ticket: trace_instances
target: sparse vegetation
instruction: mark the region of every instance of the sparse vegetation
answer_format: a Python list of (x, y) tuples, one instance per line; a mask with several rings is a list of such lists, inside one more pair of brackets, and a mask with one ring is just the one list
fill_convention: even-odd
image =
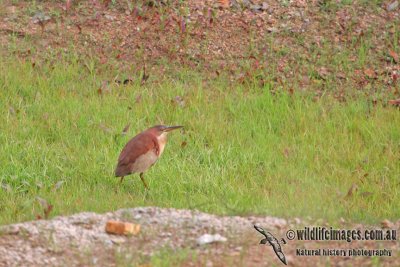
[[(278, 92), (271, 94), (272, 84), (267, 84), (263, 87), (248, 85), (231, 86), (223, 81), (205, 84), (201, 77), (189, 71), (180, 73), (178, 78), (165, 79), (162, 83), (141, 87), (139, 76), (128, 85), (106, 84), (100, 82), (113, 78), (105, 73), (96, 73), (77, 62), (48, 64), (32, 67), (31, 63), (7, 59), (1, 63), (0, 83), (2, 88), (1, 146), (0, 154), (3, 165), (1, 172), (1, 223), (8, 223), (34, 219), (44, 209), (35, 201), (38, 195), (53, 205), (52, 215), (88, 210), (103, 212), (123, 207), (150, 205), (183, 208), (197, 208), (209, 212), (228, 214), (268, 214), (278, 216), (306, 216), (332, 218), (344, 217), (355, 221), (376, 222), (383, 218), (397, 218), (400, 199), (398, 180), (400, 144), (400, 118), (397, 109), (372, 104), (362, 97), (347, 103), (340, 103), (328, 95), (315, 102), (312, 97)], [(137, 176), (130, 177), (120, 186), (113, 173), (119, 151), (130, 137), (149, 126), (160, 122), (171, 124), (178, 123), (186, 126), (184, 132), (172, 134), (165, 154), (147, 176), (151, 191), (147, 194)], [(345, 196), (354, 183), (359, 191), (350, 197)], [(130, 123), (131, 127), (126, 135), (122, 135), (123, 128)]]
[[(152, 206), (198, 209), (210, 213), (234, 215), (268, 215), (289, 218), (297, 217), (334, 224), (344, 217), (347, 222), (376, 224), (384, 219), (397, 220), (400, 216), (400, 113), (400, 68), (399, 7), (390, 10), (387, 1), (255, 1), (154, 1), (32, 1), (0, 0), (0, 163), (0, 225), (86, 211), (105, 212), (125, 207)], [(118, 154), (126, 142), (138, 132), (158, 123), (186, 125), (184, 131), (172, 133), (166, 149), (158, 164), (145, 175), (151, 191), (147, 193), (137, 176), (127, 177), (121, 186), (113, 175)], [(175, 258), (167, 248), (140, 262), (141, 256), (117, 249), (110, 261), (123, 267), (142, 262), (157, 266), (174, 266), (196, 257), (192, 250), (180, 250)], [(380, 258), (371, 261), (379, 267)]]

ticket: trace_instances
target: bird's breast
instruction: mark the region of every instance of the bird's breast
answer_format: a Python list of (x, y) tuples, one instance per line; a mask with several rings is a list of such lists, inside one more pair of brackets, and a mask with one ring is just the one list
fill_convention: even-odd
[(164, 133), (157, 137), (157, 139), (159, 147), (159, 155), (160, 157), (163, 152), (167, 141), (167, 133)]

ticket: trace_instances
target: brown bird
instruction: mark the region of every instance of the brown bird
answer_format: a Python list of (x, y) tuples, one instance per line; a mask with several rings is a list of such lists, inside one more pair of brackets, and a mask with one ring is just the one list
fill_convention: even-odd
[(124, 176), (135, 173), (140, 173), (140, 177), (146, 189), (149, 189), (147, 184), (144, 179), (143, 173), (153, 165), (154, 165), (163, 152), (167, 141), (167, 135), (170, 131), (184, 127), (182, 126), (173, 126), (157, 125), (144, 131), (137, 135), (128, 142), (123, 149), (119, 157), (117, 166), (115, 172), (115, 177), (121, 177), (120, 183), (122, 183)]

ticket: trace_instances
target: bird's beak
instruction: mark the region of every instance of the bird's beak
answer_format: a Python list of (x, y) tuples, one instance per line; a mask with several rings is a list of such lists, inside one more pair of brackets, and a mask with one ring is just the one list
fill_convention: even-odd
[(167, 127), (162, 131), (167, 132), (168, 132), (173, 130), (182, 128), (185, 126), (171, 126)]

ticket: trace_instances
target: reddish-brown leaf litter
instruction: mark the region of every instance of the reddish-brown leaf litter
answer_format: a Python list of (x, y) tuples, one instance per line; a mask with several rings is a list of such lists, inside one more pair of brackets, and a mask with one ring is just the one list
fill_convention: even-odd
[[(64, 52), (76, 53), (82, 58), (96, 59), (98, 64), (109, 64), (119, 71), (142, 73), (147, 64), (149, 73), (154, 70), (154, 77), (163, 77), (164, 73), (178, 67), (197, 70), (209, 78), (215, 78), (221, 74), (228, 75), (230, 81), (242, 83), (250, 81), (262, 86), (267, 82), (278, 88), (292, 92), (297, 90), (315, 92), (317, 97), (325, 90), (332, 92), (342, 102), (357, 92), (385, 103), (400, 97), (398, 77), (400, 72), (399, 58), (400, 48), (399, 28), (400, 22), (398, 1), (385, 1), (379, 4), (366, 1), (305, 1), (299, 0), (283, 1), (261, 0), (199, 1), (155, 0), (129, 1), (52, 1), (28, 2), (4, 1), (1, 13), (0, 28), (0, 42), (8, 51), (35, 61), (51, 50), (59, 52), (50, 54), (53, 59)], [(142, 83), (149, 77), (144, 72)]]

